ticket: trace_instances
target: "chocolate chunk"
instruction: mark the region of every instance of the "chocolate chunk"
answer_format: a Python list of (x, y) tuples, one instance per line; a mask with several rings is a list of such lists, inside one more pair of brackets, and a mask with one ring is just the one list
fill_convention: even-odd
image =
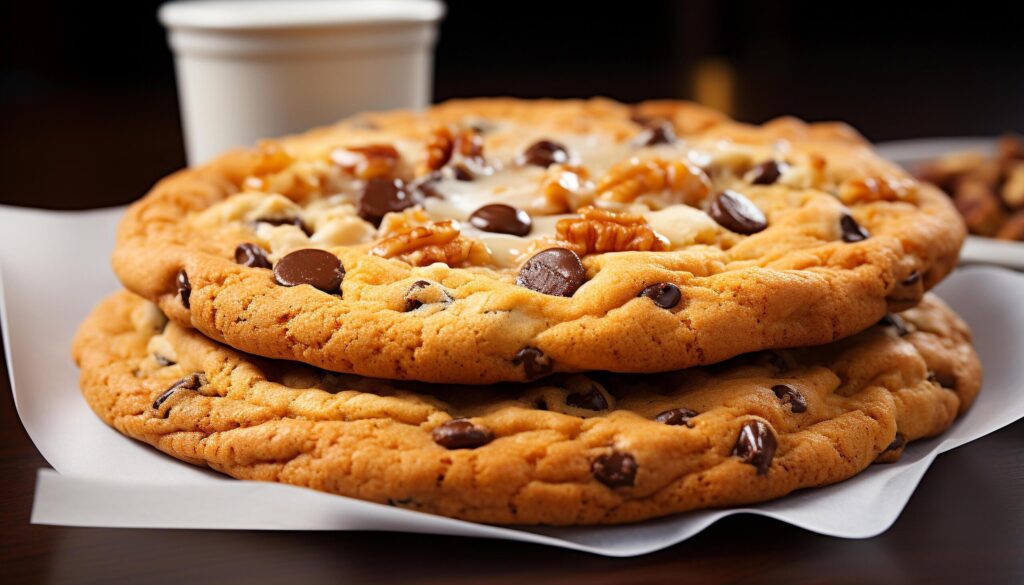
[(879, 324), (888, 327), (894, 327), (900, 337), (908, 335), (910, 331), (902, 317), (892, 313), (887, 313), (879, 322)]
[(386, 213), (402, 211), (416, 204), (416, 198), (410, 195), (406, 190), (403, 182), (399, 179), (372, 178), (366, 181), (359, 201), (358, 214), (361, 218), (371, 223), (375, 226), (379, 226)]
[(921, 273), (915, 270), (907, 277), (901, 282), (901, 286), (913, 286), (917, 284), (921, 279)]
[(155, 353), (153, 355), (154, 359), (160, 366), (164, 367), (174, 365), (176, 364), (176, 362), (159, 354)]
[(844, 213), (840, 218), (840, 225), (842, 232), (842, 241), (849, 243), (862, 241), (870, 237), (869, 232), (864, 228), (848, 213)]
[(276, 282), (281, 285), (288, 287), (307, 284), (325, 292), (336, 293), (341, 285), (345, 272), (340, 261), (335, 255), (323, 250), (310, 248), (298, 250), (290, 253), (279, 260), (273, 269)]
[(237, 246), (234, 254), (236, 263), (244, 266), (260, 268), (271, 269), (272, 265), (263, 249), (256, 244), (250, 243), (243, 243)]
[(901, 451), (905, 446), (907, 442), (905, 436), (897, 432), (892, 442), (885, 448), (884, 452), (897, 451)]
[(505, 204), (490, 204), (482, 207), (473, 212), (469, 219), (470, 224), (483, 231), (513, 235), (523, 237), (529, 234), (532, 228), (532, 221), (529, 215), (524, 211)]
[(660, 423), (672, 426), (679, 426), (683, 425), (691, 427), (690, 420), (699, 414), (691, 409), (681, 407), (664, 411), (658, 414), (654, 420)]
[(767, 473), (777, 448), (777, 440), (769, 425), (760, 420), (751, 420), (743, 423), (732, 454), (739, 457), (743, 462), (753, 465), (757, 470), (757, 475), (763, 475)]
[(438, 444), (448, 449), (470, 449), (485, 445), (494, 439), (494, 435), (489, 429), (475, 425), (468, 419), (461, 418), (448, 421), (432, 430), (432, 438)]
[(406, 294), (406, 298), (405, 313), (416, 309), (420, 307), (424, 304), (421, 300), (414, 298), (417, 292), (430, 286), (430, 282), (423, 280), (413, 282)]
[(405, 296), (406, 303), (405, 310), (407, 312), (415, 310), (426, 304), (435, 303), (442, 303), (446, 305), (453, 301), (452, 297), (440, 286), (425, 280), (420, 280), (413, 283), (410, 287)]
[(670, 309), (678, 305), (681, 299), (681, 291), (676, 285), (669, 283), (659, 283), (648, 286), (641, 291), (639, 296), (649, 298), (658, 306), (664, 309)]
[(730, 190), (725, 190), (712, 199), (708, 208), (708, 214), (720, 225), (733, 232), (746, 235), (753, 234), (764, 230), (767, 226), (767, 221), (762, 211), (746, 197), (737, 192)]
[(517, 278), (517, 285), (545, 294), (557, 296), (571, 297), (584, 282), (586, 278), (586, 272), (579, 257), (573, 251), (562, 248), (551, 248), (542, 251), (533, 256), (523, 265)]
[(633, 456), (625, 453), (613, 452), (613, 453), (599, 456), (593, 461), (591, 469), (594, 477), (603, 484), (611, 488), (622, 487), (629, 487), (634, 485), (638, 466)]
[(533, 347), (524, 347), (515, 354), (513, 361), (513, 365), (522, 365), (527, 379), (531, 380), (545, 375), (551, 372), (553, 368), (553, 362), (540, 350)]
[(289, 225), (293, 225), (301, 229), (307, 236), (311, 236), (313, 232), (299, 217), (287, 217), (285, 218), (260, 218), (254, 221), (257, 223), (265, 223), (274, 226)]
[(565, 402), (568, 405), (584, 409), (598, 411), (607, 409), (609, 405), (604, 395), (596, 389), (592, 389), (584, 393), (572, 393), (567, 396)]
[(758, 185), (769, 185), (775, 183), (781, 175), (781, 165), (776, 161), (772, 160), (768, 160), (754, 167), (751, 173), (751, 183)]
[(524, 151), (521, 157), (521, 164), (528, 165), (539, 166), (545, 168), (553, 164), (560, 164), (566, 162), (569, 158), (567, 148), (559, 143), (548, 140), (540, 140), (529, 147)]
[(676, 142), (676, 136), (673, 124), (667, 120), (656, 120), (644, 125), (648, 126), (633, 139), (632, 144), (636, 146), (651, 146), (661, 144), (671, 144)]
[(207, 384), (207, 379), (203, 373), (192, 373), (178, 380), (156, 398), (152, 404), (153, 410), (159, 410), (162, 404), (176, 392), (180, 390), (190, 390), (194, 391)]
[(433, 171), (407, 185), (405, 190), (410, 194), (414, 203), (421, 203), (427, 198), (435, 198), (444, 199), (437, 187), (437, 183), (442, 180), (442, 174), (438, 171)]
[(789, 404), (792, 413), (804, 413), (807, 409), (807, 403), (805, 398), (799, 391), (792, 387), (784, 384), (772, 386), (772, 390), (779, 399), (785, 404)]
[(191, 286), (187, 275), (184, 270), (180, 270), (177, 274), (176, 279), (176, 285), (177, 291), (181, 298), (181, 302), (186, 309), (190, 309), (190, 304)]
[(475, 175), (468, 165), (461, 163), (457, 163), (452, 166), (455, 179), (464, 182), (469, 182), (475, 180)]

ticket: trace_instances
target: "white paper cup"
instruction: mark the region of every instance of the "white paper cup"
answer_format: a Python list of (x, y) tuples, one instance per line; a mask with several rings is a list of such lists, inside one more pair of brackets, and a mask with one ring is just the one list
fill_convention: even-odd
[(445, 7), (436, 0), (227, 0), (207, 2), (171, 2), (160, 7), (159, 19), (168, 29), (169, 42), (174, 54), (187, 157), (190, 164), (200, 163), (232, 147), (253, 144), (259, 139), (301, 131), (360, 111), (396, 108), (421, 108), (429, 103), (432, 89), (432, 59), (437, 26)]

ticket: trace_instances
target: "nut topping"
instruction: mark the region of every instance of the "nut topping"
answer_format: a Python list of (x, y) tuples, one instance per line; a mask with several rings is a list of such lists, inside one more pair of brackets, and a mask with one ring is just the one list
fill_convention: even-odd
[(380, 241), (370, 250), (370, 254), (386, 258), (393, 258), (397, 257), (415, 266), (425, 266), (439, 261), (450, 266), (466, 263), (475, 264), (487, 264), (490, 260), (489, 252), (481, 242), (461, 235), (457, 224), (452, 219), (439, 222), (432, 222), (425, 225), (408, 228)]
[(709, 194), (712, 188), (710, 180), (703, 170), (687, 162), (679, 160), (668, 161), (661, 159), (630, 159), (611, 168), (605, 177), (598, 182), (597, 189), (600, 199), (612, 202), (629, 203), (644, 195), (661, 195), (665, 205), (680, 203), (696, 206)]
[(647, 223), (643, 216), (600, 209), (590, 206), (578, 209), (579, 219), (563, 219), (557, 222), (556, 229), (558, 241), (566, 243), (565, 247), (574, 251), (580, 256), (595, 253), (630, 251), (661, 251), (668, 250), (670, 246), (668, 239), (653, 230)]

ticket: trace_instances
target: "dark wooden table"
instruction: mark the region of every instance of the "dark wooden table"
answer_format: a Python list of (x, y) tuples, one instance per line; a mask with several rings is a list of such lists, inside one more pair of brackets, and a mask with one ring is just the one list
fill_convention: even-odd
[(742, 516), (728, 518), (690, 540), (663, 551), (633, 559), (613, 559), (519, 543), (450, 537), (358, 532), (294, 532), (102, 529), (29, 525), (36, 470), (47, 465), (26, 434), (15, 411), (4, 363), (0, 402), (0, 583), (263, 583), (288, 582), (310, 585), (318, 583), (533, 583), (727, 583), (1024, 583), (1024, 420), (937, 459), (894, 527), (877, 538), (855, 541), (824, 537), (762, 517)]

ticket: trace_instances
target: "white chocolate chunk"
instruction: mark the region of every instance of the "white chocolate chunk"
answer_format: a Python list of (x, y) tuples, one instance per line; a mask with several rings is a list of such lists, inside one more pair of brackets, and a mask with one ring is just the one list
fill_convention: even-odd
[(200, 213), (194, 219), (195, 224), (200, 227), (213, 227), (232, 222), (252, 222), (260, 219), (301, 217), (302, 208), (288, 198), (278, 194), (271, 194), (252, 192), (243, 192), (229, 197), (224, 201), (214, 205)]
[(274, 263), (283, 256), (295, 250), (311, 247), (310, 240), (302, 230), (296, 226), (290, 224), (275, 226), (265, 223), (259, 223), (256, 232), (257, 237), (268, 244), (270, 251), (268, 258)]
[(717, 223), (701, 210), (686, 205), (676, 204), (657, 211), (649, 212), (644, 214), (649, 224), (655, 231), (669, 239), (672, 248), (676, 249), (691, 245), (712, 243), (721, 229)]
[(147, 302), (141, 304), (131, 312), (131, 321), (135, 330), (140, 333), (145, 334), (150, 334), (161, 331), (168, 319), (155, 304)]

